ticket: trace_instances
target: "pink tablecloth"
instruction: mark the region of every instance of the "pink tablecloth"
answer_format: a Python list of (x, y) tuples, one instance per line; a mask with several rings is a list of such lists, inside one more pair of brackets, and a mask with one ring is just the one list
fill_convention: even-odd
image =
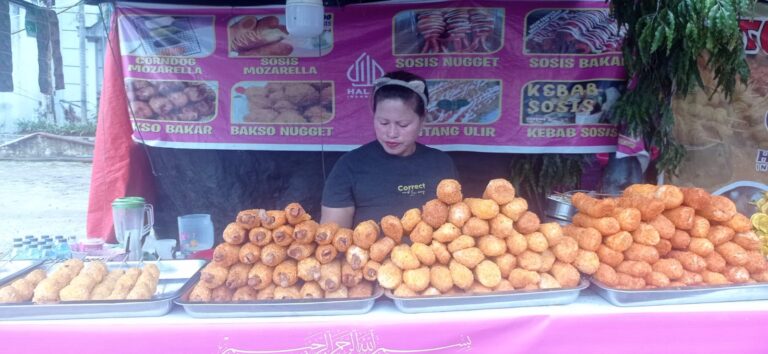
[(372, 312), (364, 315), (344, 316), (277, 318), (191, 319), (179, 309), (166, 316), (157, 318), (122, 318), (85, 320), (0, 322), (0, 353), (237, 353), (250, 354), (273, 353), (456, 353), (460, 352), (493, 353), (609, 353), (614, 354), (637, 353), (768, 353), (768, 301), (634, 308), (615, 308), (592, 295), (580, 298), (576, 304), (561, 306), (423, 314), (401, 314), (387, 301), (379, 303)]

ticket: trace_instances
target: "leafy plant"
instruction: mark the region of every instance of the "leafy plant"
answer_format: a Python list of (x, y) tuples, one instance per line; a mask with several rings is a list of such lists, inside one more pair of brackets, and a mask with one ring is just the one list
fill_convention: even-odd
[(661, 171), (675, 173), (685, 154), (684, 148), (675, 141), (672, 133), (675, 121), (671, 106), (673, 98), (683, 98), (695, 89), (708, 89), (702, 80), (701, 69), (713, 73), (714, 80), (709, 95), (722, 91), (729, 100), (738, 82), (747, 83), (749, 73), (742, 44), (742, 35), (738, 25), (738, 18), (747, 14), (752, 8), (755, 0), (607, 0), (620, 27), (627, 29), (622, 48), (625, 65), (629, 77), (628, 90), (619, 100), (614, 109), (614, 119), (632, 134), (645, 137), (649, 145), (657, 147), (660, 153), (657, 168)]
[(70, 123), (62, 125), (58, 125), (47, 121), (43, 119), (31, 119), (16, 122), (17, 129), (17, 133), (22, 134), (29, 134), (37, 132), (44, 132), (58, 135), (73, 136), (94, 136), (96, 131), (96, 122), (92, 120), (87, 120), (82, 123)]

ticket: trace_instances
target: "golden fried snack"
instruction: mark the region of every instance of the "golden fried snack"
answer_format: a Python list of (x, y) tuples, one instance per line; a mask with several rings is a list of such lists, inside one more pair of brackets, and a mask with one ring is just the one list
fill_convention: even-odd
[(226, 227), (223, 232), (223, 238), (225, 242), (235, 245), (239, 245), (243, 243), (247, 239), (249, 230), (241, 226), (237, 223), (229, 223)]
[(684, 195), (682, 191), (679, 187), (672, 185), (663, 185), (658, 187), (654, 197), (663, 201), (665, 205), (665, 209), (670, 210), (679, 207), (683, 204), (684, 200)]
[(402, 244), (394, 247), (390, 255), (390, 258), (395, 265), (399, 268), (403, 270), (407, 270), (419, 268), (421, 264), (409, 245)]
[(710, 200), (711, 196), (707, 191), (701, 188), (681, 188), (684, 198), (683, 204), (690, 207), (694, 208), (696, 210), (700, 210), (704, 208), (710, 204)]
[(272, 282), (280, 287), (284, 288), (292, 286), (297, 283), (298, 279), (298, 273), (296, 260), (288, 259), (281, 263), (276, 266), (272, 274), (273, 275)]
[(672, 221), (667, 218), (664, 214), (658, 216), (647, 224), (651, 226), (658, 232), (660, 238), (669, 240), (673, 238), (676, 230), (675, 226)]
[[(579, 250), (578, 241), (571, 237), (565, 236), (558, 244), (554, 246), (552, 250), (558, 260), (567, 263), (571, 263), (575, 260)], [(508, 240), (508, 246), (511, 254), (518, 255), (513, 250)], [(518, 261), (519, 264), (519, 258)]]
[(448, 222), (454, 225), (459, 228), (463, 227), (467, 220), (472, 216), (471, 211), (469, 207), (466, 203), (460, 201), (454, 204), (449, 207)]
[(580, 281), (580, 276), (578, 271), (573, 265), (557, 261), (552, 267), (550, 274), (554, 276), (557, 281), (565, 288), (574, 287), (578, 285)]
[[(160, 275), (160, 271), (157, 265), (158, 264), (150, 263), (146, 263), (142, 269), (142, 272), (150, 273), (155, 279), (158, 279)], [(104, 265), (105, 269), (106, 271), (106, 265)], [(108, 273), (104, 273), (107, 274), (108, 276)]]
[(621, 230), (631, 232), (638, 228), (641, 222), (641, 214), (639, 210), (635, 208), (626, 208), (616, 207), (611, 215), (618, 221), (620, 226)]
[(462, 228), (462, 234), (474, 237), (479, 237), (484, 236), (490, 234), (490, 226), (488, 221), (477, 217), (471, 217), (467, 221)]
[(761, 247), (761, 243), (759, 238), (755, 232), (748, 230), (750, 231), (736, 233), (732, 239), (732, 241), (746, 250), (759, 250)]
[(293, 236), (294, 232), (294, 227), (290, 225), (281, 225), (272, 231), (272, 239), (274, 243), (279, 246), (286, 247), (290, 245), (294, 240)]
[(676, 228), (684, 230), (690, 230), (694, 225), (694, 221), (695, 211), (693, 208), (685, 206), (675, 208), (666, 211), (662, 214), (666, 217), (674, 224)]
[(707, 270), (721, 273), (725, 271), (727, 264), (726, 260), (717, 252), (713, 252), (704, 258), (707, 266)]
[[(596, 229), (589, 227), (580, 227), (572, 225), (569, 225), (563, 228), (563, 233), (567, 236), (569, 236), (576, 240), (581, 248), (588, 251), (597, 251), (603, 241), (603, 236)], [(606, 245), (610, 248), (612, 243), (617, 243), (618, 240), (627, 243), (626, 239), (627, 235), (629, 238), (627, 246), (626, 244), (627, 249), (632, 242), (632, 236), (628, 234), (625, 230), (623, 234), (620, 232), (605, 238)], [(538, 252), (542, 252), (530, 246), (530, 240), (529, 242), (529, 248)], [(616, 249), (619, 253), (625, 249)], [(624, 246), (623, 244), (617, 246)]]
[(642, 289), (646, 287), (646, 284), (644, 278), (640, 278), (634, 277), (625, 273), (617, 272), (618, 284), (617, 288), (622, 289)]
[(523, 234), (529, 234), (538, 231), (540, 226), (540, 222), (539, 218), (536, 214), (529, 211), (526, 211), (521, 215), (515, 223), (515, 229), (519, 232)]
[(698, 210), (698, 214), (712, 221), (719, 222), (726, 222), (732, 219), (737, 213), (736, 205), (728, 198), (721, 196), (711, 196), (709, 203), (704, 206), (701, 210)]
[[(447, 247), (443, 244), (437, 241), (433, 241), (430, 245), (430, 248), (434, 254), (436, 260), (441, 264), (446, 265), (451, 261), (452, 257)], [(418, 254), (417, 257), (418, 259)]]
[(369, 253), (367, 250), (357, 246), (352, 244), (345, 254), (346, 263), (347, 261), (354, 270), (358, 270), (362, 269), (369, 259)]
[(458, 227), (451, 223), (446, 223), (441, 226), (436, 230), (432, 234), (432, 238), (442, 243), (450, 243), (461, 235), (461, 231)]
[(632, 232), (633, 241), (640, 244), (652, 246), (656, 245), (659, 242), (660, 238), (659, 232), (652, 226), (648, 224), (642, 223), (638, 229)]
[(248, 275), (252, 267), (251, 265), (242, 263), (238, 263), (230, 267), (225, 283), (226, 287), (234, 290), (243, 286), (247, 285), (248, 281)]
[(218, 245), (214, 250), (212, 259), (213, 263), (215, 263), (223, 267), (229, 267), (234, 264), (239, 262), (239, 256), (240, 246), (225, 242)]
[(741, 213), (737, 213), (733, 218), (726, 222), (722, 223), (722, 225), (728, 227), (732, 229), (737, 233), (751, 232), (752, 228), (752, 224), (749, 218)]
[(472, 271), (468, 268), (456, 260), (452, 260), (449, 264), (449, 270), (451, 274), (451, 278), (455, 286), (465, 290), (471, 288), (474, 282), (474, 276)]
[(317, 247), (315, 251), (315, 257), (321, 264), (325, 264), (329, 263), (335, 259), (338, 254), (338, 250), (331, 244), (326, 245), (322, 245)]
[(657, 198), (657, 191), (659, 187), (655, 185), (651, 184), (634, 184), (629, 186), (623, 191), (622, 196), (626, 197), (631, 196), (642, 196), (650, 198)]
[(610, 198), (604, 199), (596, 199), (584, 193), (575, 193), (571, 198), (573, 205), (582, 213), (594, 218), (598, 218), (611, 216), (616, 206), (616, 201)]
[(188, 301), (193, 302), (210, 302), (212, 299), (212, 290), (206, 286), (199, 283), (198, 282), (189, 294)]
[(457, 203), (462, 201), (463, 197), (460, 183), (453, 179), (442, 179), (438, 184), (436, 190), (437, 198), (442, 202), (449, 205)]
[[(517, 256), (525, 252), (528, 248), (527, 241), (526, 237), (518, 233), (516, 233), (506, 238), (506, 242), (508, 251), (513, 255)], [(575, 247), (578, 248), (577, 244)]]
[(685, 273), (683, 266), (677, 259), (671, 258), (666, 259), (661, 259), (652, 265), (652, 270), (663, 274), (671, 280), (675, 280), (679, 279), (683, 277)]
[(614, 268), (606, 264), (601, 263), (598, 268), (593, 277), (604, 284), (609, 287), (615, 287), (618, 283), (618, 277)]
[(528, 250), (517, 256), (516, 259), (519, 267), (528, 270), (537, 272), (541, 269), (542, 265), (542, 259), (540, 253), (533, 252)]
[(443, 294), (437, 289), (433, 287), (428, 287), (427, 289), (420, 293), (422, 294), (419, 295), (424, 296), (439, 296)]
[(502, 276), (501, 271), (497, 264), (489, 260), (482, 260), (474, 269), (474, 275), (476, 280), (484, 286), (489, 288), (493, 288), (497, 286), (502, 280)]
[(315, 238), (319, 225), (318, 223), (312, 220), (307, 220), (295, 225), (293, 232), (293, 239), (297, 242), (303, 244), (312, 244)]
[(232, 293), (231, 301), (235, 302), (248, 301), (254, 301), (259, 299), (260, 292), (253, 288), (248, 286), (244, 286), (239, 288)]
[(326, 291), (324, 295), (326, 299), (333, 299), (335, 298), (340, 299), (349, 298), (349, 295), (348, 288), (344, 286), (340, 286), (339, 288), (333, 291)]
[(363, 249), (368, 250), (373, 243), (379, 238), (379, 227), (374, 220), (367, 220), (357, 225), (354, 230), (353, 235), (353, 244)]
[(696, 254), (691, 252), (681, 251), (672, 251), (667, 255), (671, 258), (677, 259), (682, 265), (684, 269), (693, 272), (700, 272), (706, 269), (706, 262), (704, 258)]
[(478, 238), (477, 245), (484, 255), (488, 257), (493, 257), (500, 256), (506, 253), (507, 249), (506, 242), (502, 239), (492, 235), (489, 235)]
[(742, 266), (746, 265), (749, 260), (749, 258), (746, 250), (737, 244), (733, 242), (726, 242), (715, 247), (716, 251), (724, 258), (729, 265), (738, 266)]
[(502, 206), (500, 212), (511, 219), (516, 222), (528, 209), (528, 205), (527, 201), (523, 198), (516, 197), (510, 202)]
[(241, 263), (248, 264), (252, 265), (260, 260), (261, 248), (258, 246), (250, 242), (246, 242), (248, 243), (243, 244), (240, 249), (238, 254), (238, 258)]
[(519, 268), (516, 268), (511, 271), (508, 279), (509, 281), (515, 289), (522, 289), (529, 285), (533, 284), (537, 285), (540, 281), (540, 274), (534, 271), (531, 271)]
[(396, 241), (389, 237), (381, 238), (372, 245), (369, 251), (369, 255), (370, 259), (377, 262), (381, 262), (388, 257), (392, 249), (396, 245)]
[(95, 286), (92, 290), (90, 296), (90, 300), (106, 300), (111, 294), (115, 286), (118, 279), (124, 274), (124, 270), (120, 269), (109, 272), (103, 281)]
[(512, 291), (514, 290), (514, 286), (512, 284), (508, 279), (504, 278), (500, 282), (493, 290), (495, 292), (499, 292)]
[(236, 218), (236, 223), (241, 227), (247, 230), (251, 230), (252, 229), (260, 226), (261, 217), (260, 216), (263, 210), (259, 209), (251, 209), (245, 210), (239, 212)]
[(370, 281), (376, 281), (378, 277), (378, 270), (381, 266), (381, 263), (371, 260), (369, 260), (363, 268), (362, 273), (364, 279)]
[(72, 285), (68, 285), (59, 291), (59, 297), (60, 301), (83, 301), (89, 299), (90, 291), (89, 289), (83, 286)]
[[(600, 245), (596, 253), (601, 262), (606, 264), (612, 267), (616, 267), (619, 263), (623, 262), (625, 257), (623, 253), (615, 250), (605, 245)], [(562, 261), (564, 260), (557, 258)], [(575, 255), (574, 258), (575, 261)]]
[[(600, 260), (596, 252), (589, 251), (583, 250), (579, 250), (576, 258), (572, 264), (581, 272), (589, 275), (594, 274), (597, 270), (600, 264)], [(543, 259), (542, 262), (543, 265)]]
[(540, 281), (538, 285), (539, 290), (540, 289), (553, 289), (562, 288), (562, 287), (558, 281), (551, 275), (547, 273), (543, 273), (541, 274), (540, 275)]
[(150, 287), (151, 286), (144, 282), (137, 282), (134, 287), (130, 290), (126, 296), (126, 300), (149, 300), (154, 296), (155, 290)]
[[(92, 261), (80, 272), (89, 276), (94, 279), (97, 283), (101, 282), (107, 275), (109, 271), (106, 265), (101, 261)], [(152, 264), (155, 268), (156, 270), (156, 265)], [(159, 276), (159, 269), (158, 274)]]
[(556, 245), (561, 242), (565, 234), (563, 229), (561, 225), (555, 222), (546, 223), (540, 224), (539, 231), (546, 237), (548, 245), (551, 247)]
[(320, 280), (320, 263), (317, 259), (313, 257), (309, 257), (301, 260), (297, 264), (297, 274), (299, 278), (307, 282)]
[(658, 272), (653, 271), (644, 277), (644, 280), (647, 286), (660, 287), (668, 287), (670, 283), (670, 280), (665, 274)]
[(267, 287), (272, 284), (273, 274), (273, 268), (266, 265), (262, 263), (256, 263), (249, 271), (247, 277), (247, 282), (248, 286), (252, 287), (257, 290), (261, 290)]
[(611, 235), (616, 233), (621, 230), (619, 222), (615, 218), (611, 217), (594, 218), (582, 213), (578, 213), (573, 216), (573, 223), (576, 225), (587, 228), (593, 228), (600, 232), (603, 235)]
[(504, 254), (493, 258), (492, 259), (496, 264), (499, 267), (502, 278), (507, 279), (512, 269), (514, 269), (517, 265), (516, 257), (508, 253)]
[(474, 267), (485, 259), (485, 255), (483, 253), (479, 248), (475, 247), (471, 247), (463, 249), (457, 251), (452, 254), (455, 261), (457, 261), (467, 267), (473, 269)]
[(261, 227), (257, 227), (250, 230), (248, 235), (250, 242), (261, 247), (262, 247), (272, 242), (272, 231)]
[(315, 255), (316, 243), (313, 242), (308, 244), (301, 243), (300, 241), (296, 240), (287, 248), (286, 252), (289, 257), (298, 261)]
[(337, 290), (341, 285), (341, 263), (339, 260), (335, 260), (329, 263), (321, 265), (321, 274), (320, 278), (319, 283), (322, 289), (327, 292), (331, 292)]
[[(616, 251), (621, 252), (625, 251), (632, 245), (633, 241), (633, 237), (629, 232), (625, 231), (621, 231), (618, 233), (607, 237), (602, 241), (606, 246)], [(592, 246), (589, 244), (582, 245), (580, 242), (580, 246), (585, 249), (591, 249), (585, 245)], [(599, 243), (598, 246), (599, 249)]]
[(499, 206), (496, 202), (491, 199), (471, 198), (466, 198), (464, 200), (473, 216), (485, 220), (490, 220), (496, 217), (499, 213)]
[[(210, 301), (216, 303), (224, 303), (232, 301), (234, 293), (235, 293), (235, 289), (231, 289), (226, 286), (221, 286), (211, 290), (210, 296)], [(254, 292), (255, 294), (255, 289)]]
[[(55, 303), (59, 301), (59, 292), (62, 287), (54, 280), (50, 278), (45, 278), (35, 287), (32, 301), (35, 303)], [(7, 302), (13, 302), (20, 297), (18, 293), (13, 287), (5, 287), (4, 290), (6, 292), (4, 296), (13, 301), (4, 301)]]
[(377, 280), (378, 284), (384, 288), (389, 289), (395, 289), (401, 285), (402, 281), (402, 270), (398, 267), (391, 261), (387, 260), (379, 267), (377, 276)]
[(421, 218), (421, 209), (414, 208), (406, 211), (401, 219), (401, 224), (405, 232), (410, 233), (417, 224), (422, 221)]
[(421, 216), (422, 221), (433, 228), (438, 228), (447, 221), (449, 212), (449, 207), (438, 199), (430, 200), (423, 206)]
[(411, 290), (408, 286), (403, 283), (403, 284), (399, 285), (393, 292), (393, 295), (397, 297), (415, 297), (419, 296), (419, 294)]
[(306, 221), (311, 220), (311, 217), (299, 203), (294, 202), (287, 205), (284, 209), (285, 216), (288, 223), (292, 225), (297, 225), (301, 223)]
[(454, 284), (452, 279), (451, 272), (449, 268), (443, 265), (435, 265), (430, 268), (430, 285), (438, 290), (442, 293), (446, 292), (452, 288)]
[(404, 234), (404, 230), (402, 225), (400, 219), (392, 215), (388, 215), (383, 217), (380, 221), (381, 230), (385, 237), (390, 239), (394, 241), (394, 243), (398, 244), (402, 242), (402, 238)]
[(710, 227), (709, 233), (707, 234), (707, 238), (716, 246), (723, 244), (732, 240), (735, 235), (735, 231), (732, 229), (724, 226), (718, 225)]
[(752, 278), (757, 281), (760, 282), (768, 282), (768, 270), (767, 270), (760, 272), (751, 274)]
[(514, 226), (514, 221), (508, 217), (503, 214), (499, 214), (489, 221), (490, 228), (489, 233), (499, 238), (505, 238), (512, 235), (516, 233)]
[(665, 257), (672, 249), (672, 245), (670, 241), (665, 239), (661, 239), (654, 247), (656, 248), (660, 256), (661, 257)]
[(274, 243), (270, 243), (262, 248), (261, 253), (261, 262), (270, 267), (274, 267), (283, 262), (287, 257), (287, 252), (285, 247), (278, 245)]
[(281, 226), (285, 225), (287, 221), (285, 211), (281, 210), (269, 210), (262, 213), (261, 218), (261, 226), (265, 228), (270, 230), (274, 230)]
[(277, 286), (271, 283), (269, 285), (262, 289), (257, 289), (258, 291), (256, 297), (257, 300), (270, 300), (275, 298), (274, 295), (275, 290)]
[(425, 222), (421, 221), (416, 225), (410, 233), (409, 237), (412, 242), (427, 243), (431, 243), (433, 236), (433, 231), (432, 227)]
[(434, 252), (431, 247), (421, 243), (415, 243), (411, 245), (411, 250), (413, 254), (414, 254), (421, 264), (428, 266), (432, 266), (436, 261), (436, 257)]
[(30, 301), (34, 293), (34, 285), (28, 280), (24, 278), (20, 278), (12, 282), (9, 286), (13, 288), (18, 295), (20, 301)]
[(476, 281), (477, 282), (474, 282), (470, 288), (466, 290), (468, 292), (466, 293), (475, 294), (484, 294), (492, 292), (494, 290), (491, 288), (489, 288)]
[(328, 223), (320, 224), (315, 235), (315, 242), (319, 245), (327, 245), (332, 243), (334, 235), (339, 229), (339, 225), (333, 221)]
[(737, 266), (728, 266), (724, 274), (730, 282), (739, 284), (746, 283), (750, 280), (750, 273), (745, 267)]
[(527, 244), (529, 250), (536, 252), (541, 252), (549, 248), (549, 244), (546, 238), (542, 233), (538, 232), (534, 232), (526, 235), (525, 236)]
[(701, 272), (702, 279), (706, 284), (713, 285), (723, 285), (730, 284), (730, 281), (726, 277), (726, 276), (720, 273), (712, 272), (706, 270)]
[(492, 199), (495, 203), (499, 205), (503, 205), (507, 204), (512, 201), (515, 197), (515, 188), (508, 180), (504, 179), (494, 179), (489, 182), (484, 191), (483, 195), (483, 199)]
[(420, 268), (408, 270), (403, 271), (403, 283), (414, 292), (420, 292), (426, 289), (430, 284), (430, 268), (426, 267), (420, 267)]
[(653, 246), (651, 246), (635, 243), (623, 253), (627, 260), (644, 261), (651, 264), (656, 262), (660, 257), (657, 249)]
[[(751, 274), (760, 273), (768, 269), (768, 261), (764, 255), (758, 250), (748, 250), (747, 255), (748, 261), (744, 266)], [(709, 267), (709, 260), (707, 260), (708, 264)], [(724, 264), (726, 262), (723, 260)]]
[(82, 272), (80, 274), (73, 278), (69, 285), (79, 287), (85, 288), (89, 293), (97, 283), (97, 281), (89, 275)]
[(624, 273), (635, 277), (644, 278), (653, 271), (651, 265), (645, 262), (640, 261), (636, 261), (626, 260), (618, 265), (615, 269), (618, 272)]
[(84, 263), (83, 261), (79, 259), (73, 258), (74, 259), (65, 260), (67, 261), (63, 262), (59, 269), (64, 270), (68, 270), (72, 276), (73, 277), (79, 273), (84, 267)]
[(688, 247), (690, 251), (703, 257), (706, 257), (711, 254), (714, 250), (714, 246), (711, 241), (705, 238), (691, 238), (691, 241)]
[[(213, 289), (224, 284), (228, 276), (229, 269), (220, 265), (212, 262), (207, 265), (201, 270), (200, 280), (199, 284), (208, 287), (209, 289)], [(115, 288), (117, 288), (121, 281), (128, 281), (122, 279), (125, 277), (129, 277), (127, 270), (126, 272), (118, 281)], [(130, 286), (134, 285), (131, 282)], [(138, 278), (138, 275), (135, 276)]]
[(682, 250), (687, 250), (692, 238), (690, 236), (686, 231), (680, 230), (676, 230), (673, 236), (670, 240), (673, 249)]
[(27, 280), (34, 286), (35, 286), (41, 281), (46, 278), (46, 274), (45, 270), (41, 269), (36, 269), (28, 273), (24, 278)]
[(640, 196), (625, 196), (617, 199), (618, 206), (625, 208), (634, 208), (640, 211), (642, 221), (648, 222), (654, 219), (664, 211), (665, 207), (664, 202), (650, 197)]
[[(127, 296), (130, 291), (134, 286), (139, 277), (141, 272), (136, 268), (132, 268), (127, 270), (118, 280), (113, 291), (107, 299), (110, 300), (124, 300)], [(212, 289), (223, 284), (223, 280), (221, 283), (215, 286), (211, 286), (211, 290)], [(201, 273), (201, 280), (208, 280), (202, 277), (207, 273)], [(224, 275), (225, 280), (227, 275)]]
[(324, 297), (324, 292), (317, 282), (312, 281), (310, 282), (305, 282), (302, 286), (299, 291), (301, 298), (305, 298), (320, 299)]

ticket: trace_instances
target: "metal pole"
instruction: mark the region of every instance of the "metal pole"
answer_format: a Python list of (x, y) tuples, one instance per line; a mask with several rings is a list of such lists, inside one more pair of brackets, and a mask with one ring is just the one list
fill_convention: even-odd
[(80, 110), (81, 122), (85, 122), (88, 118), (87, 103), (87, 87), (86, 54), (87, 49), (86, 46), (85, 6), (83, 1), (81, 2), (78, 8), (78, 27), (79, 45), (80, 53), (79, 57), (80, 67)]

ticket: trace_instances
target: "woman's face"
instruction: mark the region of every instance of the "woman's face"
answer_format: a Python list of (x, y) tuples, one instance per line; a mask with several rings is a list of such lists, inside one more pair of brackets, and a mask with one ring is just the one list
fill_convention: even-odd
[(374, 115), (374, 126), (377, 139), (387, 153), (398, 156), (408, 156), (414, 153), (416, 149), (416, 141), (419, 135), (422, 125), (422, 119), (414, 112), (412, 108), (399, 99), (387, 99), (377, 103)]

